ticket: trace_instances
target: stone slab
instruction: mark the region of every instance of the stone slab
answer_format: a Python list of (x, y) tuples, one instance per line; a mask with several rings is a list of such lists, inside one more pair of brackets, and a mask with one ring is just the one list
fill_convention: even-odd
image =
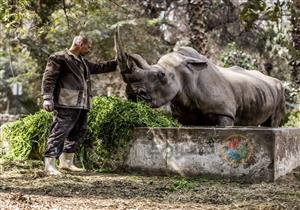
[(275, 180), (281, 176), (282, 176), (293, 170), (295, 168), (299, 166), (300, 166), (300, 134), (299, 129), (283, 129), (274, 131), (275, 132), (274, 159), (274, 178)]
[(184, 127), (180, 128), (135, 128), (132, 138), (131, 146), (125, 164), (126, 168), (150, 173), (166, 175), (167, 174), (179, 174), (183, 176), (194, 176), (206, 174), (243, 178), (251, 182), (268, 181), (273, 181), (291, 171), (300, 165), (300, 129), (290, 128), (272, 128), (250, 127), (228, 127), (224, 128), (210, 127)]

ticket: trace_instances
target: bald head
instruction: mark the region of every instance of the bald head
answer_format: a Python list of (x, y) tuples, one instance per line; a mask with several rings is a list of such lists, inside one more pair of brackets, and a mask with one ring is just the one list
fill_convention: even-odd
[(70, 51), (78, 55), (82, 55), (83, 56), (89, 53), (90, 49), (91, 49), (92, 43), (90, 39), (88, 39), (88, 37), (82, 34), (79, 35), (74, 37)]
[(91, 42), (90, 38), (89, 40), (87, 36), (80, 34), (82, 35), (75, 36), (73, 40), (72, 45), (76, 45), (78, 46), (82, 44), (85, 44), (89, 42), (91, 43)]

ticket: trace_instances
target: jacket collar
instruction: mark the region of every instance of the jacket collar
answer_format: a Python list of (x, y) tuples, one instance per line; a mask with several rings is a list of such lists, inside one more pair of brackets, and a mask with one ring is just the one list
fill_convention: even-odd
[(82, 56), (78, 55), (80, 56), (78, 56), (73, 53), (68, 49), (65, 50), (66, 54), (67, 54), (74, 59), (80, 62), (82, 62), (83, 59)]

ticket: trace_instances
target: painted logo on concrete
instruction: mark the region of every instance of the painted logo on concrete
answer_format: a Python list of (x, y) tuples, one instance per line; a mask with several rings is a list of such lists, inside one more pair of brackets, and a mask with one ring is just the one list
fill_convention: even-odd
[(247, 163), (252, 156), (253, 152), (253, 145), (250, 140), (246, 137), (241, 135), (232, 135), (227, 138), (225, 142), (221, 145), (221, 152), (225, 160), (227, 160), (233, 167), (237, 167), (240, 163), (241, 164)]

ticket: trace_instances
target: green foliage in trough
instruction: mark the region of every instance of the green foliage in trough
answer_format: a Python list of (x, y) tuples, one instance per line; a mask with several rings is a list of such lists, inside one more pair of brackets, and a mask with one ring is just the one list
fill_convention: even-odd
[(87, 141), (83, 145), (80, 152), (81, 162), (83, 162), (86, 167), (91, 167), (98, 168), (103, 167), (116, 168), (124, 158), (123, 156), (126, 152), (124, 149), (129, 141), (132, 130), (135, 127), (178, 127), (179, 125), (172, 117), (160, 111), (150, 108), (149, 106), (142, 102), (135, 103), (115, 97), (103, 97), (101, 98), (96, 98), (93, 102), (93, 108), (89, 114)]
[[(126, 146), (130, 139), (131, 132), (134, 127), (176, 127), (180, 126), (178, 122), (168, 115), (159, 110), (153, 109), (142, 102), (135, 103), (116, 97), (95, 97), (93, 101), (93, 109), (90, 111), (88, 121), (88, 130), (85, 142), (82, 145), (77, 154), (78, 160), (88, 169), (98, 169), (103, 167), (116, 168), (123, 161), (123, 157), (126, 152)], [(43, 159), (43, 155), (45, 150), (46, 141), (52, 120), (52, 114), (41, 110), (35, 114), (26, 117), (8, 125), (4, 129), (2, 135), (2, 141), (8, 140), (10, 149), (5, 157), (12, 160)]]

